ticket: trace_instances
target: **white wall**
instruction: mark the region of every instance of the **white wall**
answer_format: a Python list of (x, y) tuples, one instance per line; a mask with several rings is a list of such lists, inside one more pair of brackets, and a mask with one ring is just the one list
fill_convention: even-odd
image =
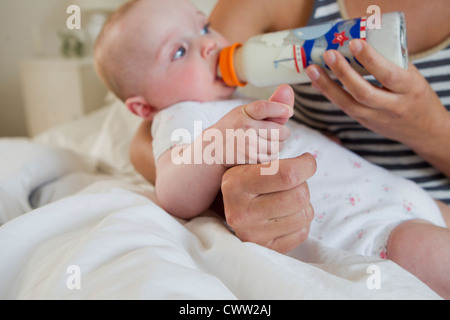
[[(24, 136), (28, 134), (25, 119), (24, 108), (20, 85), (19, 64), (21, 60), (40, 54), (55, 56), (59, 54), (59, 47), (60, 43), (57, 34), (58, 30), (65, 30), (67, 17), (66, 10), (68, 5), (77, 4), (77, 0), (0, 0), (0, 129), (0, 137), (11, 136)], [(191, 0), (208, 14), (217, 0)], [(82, 29), (84, 19), (82, 14)]]
[(42, 50), (49, 54), (57, 54), (59, 45), (56, 32), (60, 28), (65, 27), (66, 5), (65, 1), (57, 0), (0, 0), (0, 7), (0, 120), (0, 136), (15, 136), (27, 134), (23, 103), (21, 94), (18, 62), (22, 59), (31, 57), (34, 53), (32, 30), (40, 31), (42, 42)]
[(209, 15), (214, 7), (217, 1), (218, 0), (190, 0), (198, 7), (207, 15)]

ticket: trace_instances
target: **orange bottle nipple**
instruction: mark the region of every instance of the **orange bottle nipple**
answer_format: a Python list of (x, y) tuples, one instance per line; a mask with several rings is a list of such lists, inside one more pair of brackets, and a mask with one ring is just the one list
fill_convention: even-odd
[(222, 78), (227, 85), (232, 87), (239, 86), (244, 86), (247, 84), (240, 81), (237, 76), (234, 66), (234, 58), (235, 50), (243, 45), (239, 44), (241, 43), (236, 43), (231, 46), (224, 48), (221, 52), (219, 58), (219, 67), (222, 77)]

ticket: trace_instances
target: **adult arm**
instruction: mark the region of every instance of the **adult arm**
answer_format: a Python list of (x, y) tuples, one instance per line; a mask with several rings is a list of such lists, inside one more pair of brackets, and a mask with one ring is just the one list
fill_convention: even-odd
[(154, 158), (153, 153), (152, 145), (151, 126), (151, 122), (147, 121), (143, 121), (139, 127), (136, 133), (131, 142), (129, 152), (130, 160), (132, 164), (136, 171), (140, 173), (146, 180), (155, 185), (156, 177), (156, 171)]
[(314, 1), (310, 0), (219, 0), (210, 16), (211, 26), (232, 42), (243, 42), (255, 35), (268, 32), (290, 29), (306, 25), (313, 7)]

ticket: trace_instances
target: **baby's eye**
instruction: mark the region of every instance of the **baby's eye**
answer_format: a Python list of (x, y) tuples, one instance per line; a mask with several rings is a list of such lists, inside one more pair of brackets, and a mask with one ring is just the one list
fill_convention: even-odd
[(173, 60), (176, 60), (182, 58), (186, 53), (186, 49), (183, 47), (179, 47), (175, 54), (174, 53)]
[(201, 33), (202, 35), (209, 34), (210, 32), (210, 23), (207, 23), (202, 29)]

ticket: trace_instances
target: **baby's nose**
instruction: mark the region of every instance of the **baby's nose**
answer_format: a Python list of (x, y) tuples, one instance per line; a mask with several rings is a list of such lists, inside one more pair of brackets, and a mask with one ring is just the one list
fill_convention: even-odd
[(210, 56), (214, 51), (217, 47), (217, 43), (212, 39), (205, 39), (202, 46), (202, 56), (205, 58)]

